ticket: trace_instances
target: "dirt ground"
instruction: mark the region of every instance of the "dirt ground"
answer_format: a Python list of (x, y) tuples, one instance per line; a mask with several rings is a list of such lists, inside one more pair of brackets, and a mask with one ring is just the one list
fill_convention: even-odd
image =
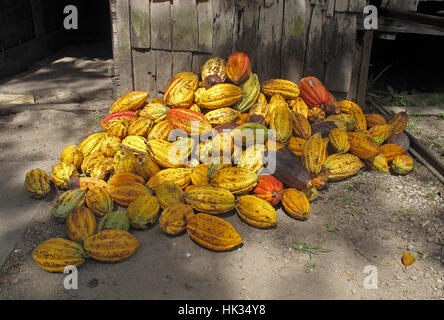
[[(0, 299), (256, 299), (444, 299), (444, 186), (419, 163), (411, 174), (404, 177), (365, 171), (346, 181), (330, 184), (328, 190), (320, 192), (318, 200), (312, 203), (311, 217), (305, 222), (295, 221), (279, 209), (277, 227), (267, 230), (256, 229), (242, 222), (235, 212), (223, 215), (238, 231), (244, 239), (242, 246), (229, 252), (218, 253), (207, 250), (194, 243), (186, 234), (174, 237), (164, 235), (157, 224), (144, 231), (131, 230), (142, 246), (127, 260), (119, 263), (107, 264), (88, 259), (79, 269), (78, 289), (66, 290), (63, 285), (66, 274), (53, 274), (40, 269), (32, 259), (31, 253), (37, 244), (51, 237), (65, 237), (62, 225), (52, 220), (50, 212), (56, 193), (54, 189), (45, 200), (31, 200), (23, 186), (25, 173), (38, 166), (48, 172), (57, 161), (62, 147), (71, 144), (77, 144), (89, 134), (99, 130), (99, 120), (109, 106), (109, 102), (104, 95), (99, 101), (87, 102), (97, 105), (97, 113), (79, 114), (52, 110), (42, 111), (28, 111), (0, 117), (0, 152), (1, 170), (0, 201), (3, 205), (0, 214), (5, 236), (0, 243), (3, 250), (8, 236), (15, 238), (12, 252), (0, 270)], [(363, 271), (369, 265), (376, 266), (378, 289), (364, 289), (364, 280), (369, 275)], [(332, 250), (310, 256), (297, 249), (303, 243)], [(407, 268), (402, 265), (401, 256), (407, 250), (416, 257), (416, 262)]]

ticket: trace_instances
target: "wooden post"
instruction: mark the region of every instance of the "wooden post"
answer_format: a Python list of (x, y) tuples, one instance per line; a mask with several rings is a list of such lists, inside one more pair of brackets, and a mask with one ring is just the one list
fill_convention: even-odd
[(361, 56), (360, 71), (358, 89), (357, 98), (357, 102), (361, 107), (365, 108), (366, 97), (366, 93), (367, 89), (369, 68), (373, 39), (373, 31), (371, 30), (369, 31), (365, 31), (363, 40), (363, 44)]

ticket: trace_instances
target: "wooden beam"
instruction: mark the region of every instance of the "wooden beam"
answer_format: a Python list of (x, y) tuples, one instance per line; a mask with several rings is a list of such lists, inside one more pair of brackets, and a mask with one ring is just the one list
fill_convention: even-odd
[(171, 33), (172, 29), (171, 16), (171, 6), (169, 1), (151, 1), (150, 7), (151, 27), (151, 47), (154, 49), (167, 50), (171, 50)]
[(129, 4), (129, 0), (118, 0), (116, 4), (117, 26), (118, 37), (117, 60), (113, 61), (118, 64), (119, 78), (119, 82), (118, 95), (123, 95), (123, 94), (134, 90), (133, 77), (132, 55), (131, 46), (130, 27)]
[(131, 29), (131, 47), (136, 48), (146, 49), (150, 48), (150, 24), (150, 0), (130, 0)]
[(363, 45), (361, 55), (361, 59), (360, 68), (358, 89), (357, 96), (357, 104), (361, 106), (365, 110), (366, 96), (368, 81), (369, 66), (370, 62), (371, 54), (373, 39), (373, 31), (365, 31), (363, 39)]
[(174, 0), (172, 7), (172, 49), (176, 51), (198, 51), (198, 33), (197, 10), (195, 3), (195, 0)]
[(198, 0), (197, 4), (198, 26), (198, 52), (212, 53), (213, 31), (213, 16), (212, 1), (202, 0)]

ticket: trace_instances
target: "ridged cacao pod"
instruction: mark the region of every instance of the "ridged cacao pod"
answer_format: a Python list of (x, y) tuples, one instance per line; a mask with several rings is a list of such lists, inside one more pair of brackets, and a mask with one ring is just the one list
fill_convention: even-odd
[(380, 142), (381, 140), (383, 142), (378, 144), (380, 145), (381, 144), (388, 139), (389, 139), (392, 134), (392, 126), (387, 124), (385, 125), (376, 125), (372, 127), (369, 129), (369, 133), (373, 136), (374, 140), (376, 138), (380, 138)]
[(114, 157), (115, 153), (120, 149), (119, 143), (121, 143), (121, 139), (117, 137), (111, 136), (107, 136), (103, 141), (101, 145), (101, 147), (99, 151), (107, 157)]
[(240, 235), (230, 223), (221, 218), (203, 213), (199, 213), (190, 217), (187, 224), (187, 232), (191, 239), (203, 247), (216, 251), (227, 251), (241, 244), (243, 239)]
[(114, 172), (114, 162), (112, 157), (105, 157), (96, 163), (93, 167), (90, 173), (90, 176), (94, 178), (105, 180)]
[(168, 234), (173, 235), (177, 235), (185, 231), (188, 221), (194, 214), (193, 209), (188, 205), (181, 203), (176, 203), (167, 207), (161, 214), (159, 218), (159, 225), (162, 231)]
[(79, 243), (83, 243), (86, 238), (94, 234), (96, 230), (96, 221), (94, 216), (92, 212), (87, 208), (83, 206), (80, 206), (75, 209), (67, 216), (64, 227), (66, 233), (69, 239)]
[(136, 174), (128, 172), (117, 172), (119, 173), (115, 173), (113, 176), (112, 175), (108, 181), (108, 185), (110, 186), (129, 185), (135, 183), (143, 184), (145, 183), (144, 178)]
[(238, 126), (243, 124), (247, 123), (249, 116), (249, 114), (247, 113), (241, 113), (240, 115), (234, 123), (238, 125)]
[(242, 52), (235, 52), (229, 56), (227, 63), (225, 68), (227, 77), (234, 83), (237, 85), (243, 82), (249, 77), (250, 73), (250, 63), (248, 55)]
[[(233, 138), (234, 145), (241, 147), (243, 146), (248, 147), (254, 144), (264, 144), (268, 137), (268, 131), (267, 127), (258, 123), (245, 123), (238, 126), (229, 133)], [(290, 127), (291, 130), (291, 124)]]
[(150, 131), (154, 124), (154, 121), (150, 118), (146, 117), (142, 117), (138, 116), (140, 117), (134, 117), (131, 121), (128, 128), (128, 136), (141, 136), (146, 137)]
[[(276, 129), (276, 140), (284, 144), (286, 144), (291, 135), (293, 129), (292, 118), (291, 112), (286, 104), (277, 104), (272, 110), (270, 121), (269, 125), (270, 129)], [(272, 101), (270, 101), (270, 105), (272, 105)]]
[(320, 175), (312, 179), (312, 183), (315, 189), (318, 190), (324, 190), (327, 185), (328, 178), (327, 177), (325, 173), (321, 173)]
[(26, 189), (33, 198), (39, 199), (45, 197), (50, 191), (50, 181), (48, 175), (41, 169), (33, 169), (26, 174), (24, 185)]
[(206, 90), (196, 97), (196, 101), (199, 106), (206, 109), (212, 110), (220, 108), (228, 107), (233, 105), (241, 99), (243, 95), (241, 88), (235, 85), (226, 83), (222, 83), (213, 86)]
[(102, 180), (94, 178), (88, 177), (78, 177), (69, 181), (68, 185), (68, 189), (80, 189), (86, 192), (87, 191), (92, 188), (102, 188), (108, 191), (110, 190), (110, 185), (106, 182)]
[(397, 112), (388, 122), (388, 124), (392, 126), (393, 129), (392, 130), (394, 134), (398, 134), (402, 133), (405, 129), (408, 121), (408, 116), (406, 112)]
[(84, 159), (81, 165), (81, 171), (86, 174), (89, 175), (90, 175), (91, 172), (96, 164), (102, 160), (106, 158), (105, 157), (102, 153), (98, 152), (94, 152), (92, 153), (86, 157)]
[(276, 166), (275, 171), (272, 176), (274, 176), (286, 185), (300, 190), (308, 188), (309, 189), (313, 187), (311, 180), (312, 180), (312, 176), (305, 168), (302, 164), (301, 159), (293, 153), (289, 148), (283, 148), (279, 150), (275, 153), (276, 161)]
[(368, 159), (372, 158), (381, 153), (381, 150), (377, 143), (369, 136), (363, 133), (355, 132), (348, 132), (347, 134), (349, 138), (350, 144), (350, 152), (355, 155), (362, 159)]
[(159, 213), (160, 207), (158, 199), (156, 197), (149, 194), (145, 194), (137, 197), (128, 207), (126, 211), (126, 214), (129, 220), (131, 227), (138, 229), (146, 229), (148, 224), (154, 224), (157, 219)]
[(147, 148), (146, 144), (148, 140), (145, 138), (141, 136), (135, 135), (130, 135), (128, 136), (122, 140), (121, 144), (135, 150), (145, 153), (147, 153)]
[(301, 159), (304, 166), (308, 171), (308, 172), (312, 173), (314, 177), (318, 176), (320, 173), (325, 160), (326, 154), (326, 149), (325, 144), (322, 138), (321, 134), (317, 133), (310, 137), (307, 141), (304, 146), (302, 153)]
[(122, 148), (116, 152), (113, 158), (113, 161), (115, 173), (124, 172), (128, 172), (133, 173), (135, 170), (136, 157), (132, 152)]
[(211, 125), (219, 125), (224, 124), (231, 123), (237, 119), (240, 115), (240, 112), (232, 108), (231, 108), (225, 107), (227, 108), (222, 108), (214, 110), (211, 111), (205, 114), (206, 120), (207, 118)]
[(328, 137), (329, 134), (332, 129), (337, 128), (337, 126), (335, 122), (331, 121), (320, 121), (322, 122), (318, 122), (311, 125), (312, 129), (312, 135), (317, 134), (315, 133), (320, 133), (324, 139), (325, 138)]
[(242, 92), (243, 96), (241, 100), (237, 103), (235, 107), (238, 111), (243, 112), (247, 112), (256, 102), (258, 98), (260, 91), (260, 85), (257, 74), (253, 74), (243, 83), (242, 87)]
[(92, 188), (86, 192), (86, 196), (85, 201), (87, 206), (96, 216), (101, 217), (112, 212), (114, 205), (112, 198), (108, 191), (102, 188)]
[(365, 114), (365, 116), (367, 124), (368, 129), (369, 129), (374, 126), (379, 125), (383, 125), (387, 124), (387, 122), (385, 118), (382, 115), (378, 114)]
[(266, 96), (271, 96), (279, 94), (286, 99), (296, 99), (300, 93), (300, 89), (297, 84), (291, 81), (283, 79), (270, 79), (262, 83), (261, 90)]
[(208, 177), (208, 164), (199, 164), (199, 165), (192, 169), (191, 177), (191, 181), (193, 185), (204, 186), (209, 186)]
[(292, 123), (293, 133), (296, 137), (301, 138), (306, 140), (306, 139), (310, 138), (312, 133), (312, 129), (311, 126), (306, 117), (299, 113), (292, 112), (291, 114), (292, 118)]
[(41, 243), (33, 250), (32, 255), (34, 260), (39, 267), (49, 272), (64, 272), (66, 266), (72, 265), (79, 268), (84, 262), (87, 255), (85, 251), (79, 243), (61, 238), (51, 238)]
[(271, 204), (264, 200), (255, 196), (251, 195), (244, 195), (246, 196), (241, 196), (237, 199), (235, 207), (236, 211), (241, 219), (248, 224), (253, 226), (257, 228), (267, 228), (275, 226), (277, 223), (277, 215), (276, 211)]
[(399, 155), (394, 158), (392, 162), (391, 167), (394, 173), (401, 175), (405, 175), (411, 172), (414, 168), (414, 162), (413, 158), (407, 155)]
[(221, 169), (214, 173), (214, 174), (210, 181), (210, 185), (214, 187), (227, 189), (234, 194), (245, 193), (251, 191), (256, 185), (259, 179), (259, 175), (247, 169), (239, 167), (227, 167)]
[(148, 97), (149, 97), (149, 93), (145, 91), (133, 91), (127, 93), (114, 102), (111, 107), (109, 113), (110, 114), (117, 112), (128, 111), (134, 111), (144, 106)]
[(147, 194), (145, 193), (152, 194), (143, 184), (137, 183), (132, 183), (134, 184), (111, 186), (110, 194), (113, 200), (118, 204), (127, 208), (131, 202), (132, 202), (140, 195)]
[(306, 118), (308, 117), (308, 114), (309, 108), (302, 98), (300, 97), (297, 98), (292, 100), (290, 100), (289, 105), (290, 108), (293, 112), (301, 114)]
[(198, 89), (199, 76), (191, 72), (183, 72), (175, 75), (169, 82), (166, 88), (164, 96), (164, 101), (167, 106), (174, 108), (189, 108), (194, 101), (194, 92)]
[(88, 156), (90, 154), (94, 152), (100, 151), (103, 140), (107, 137), (107, 134), (103, 132), (92, 134), (91, 134), (80, 143), (78, 148), (79, 148), (82, 153), (84, 158)]
[(355, 128), (356, 124), (356, 120), (352, 115), (341, 113), (343, 114), (333, 115), (329, 115), (326, 119), (325, 117), (325, 121), (333, 121), (336, 125), (339, 129), (340, 128), (345, 131), (353, 131)]
[(350, 148), (350, 144), (347, 133), (343, 131), (343, 130), (339, 128), (336, 128), (331, 130), (328, 137), (329, 137), (329, 141), (331, 148), (334, 152), (339, 154), (343, 154), (348, 152)]
[(388, 172), (388, 164), (386, 159), (384, 155), (382, 154), (380, 154), (376, 156), (365, 161), (365, 162), (369, 168), (370, 167), (372, 170), (380, 172)]
[(367, 125), (366, 118), (360, 106), (353, 102), (348, 100), (341, 100), (343, 101), (338, 101), (337, 104), (341, 110), (342, 113), (345, 113), (353, 116), (356, 120), (356, 124), (355, 129), (356, 131), (361, 130), (367, 130)]
[(74, 145), (71, 145), (64, 148), (61, 153), (60, 159), (62, 162), (66, 162), (72, 164), (77, 168), (75, 169), (79, 169), (82, 163), (83, 159), (83, 154), (78, 147)]
[(226, 72), (226, 62), (222, 59), (218, 57), (214, 57), (207, 60), (201, 68), (201, 74), (202, 80), (206, 89), (207, 89), (216, 84), (223, 83), (227, 79)]
[(388, 162), (389, 162), (393, 161), (395, 157), (405, 154), (406, 154), (406, 150), (402, 147), (396, 144), (385, 144), (380, 147), (381, 153), (382, 154), (384, 155)]
[(323, 84), (315, 77), (306, 77), (301, 79), (299, 85), (301, 93), (301, 96), (307, 105), (313, 108), (314, 107), (320, 108), (324, 110), (324, 112), (329, 104), (329, 95), (327, 90)]
[(136, 112), (134, 111), (121, 111), (123, 112), (118, 112), (110, 114), (104, 117), (101, 122), (101, 126), (102, 130), (106, 127), (108, 121), (118, 118), (125, 118), (129, 120), (132, 120)]
[(125, 118), (116, 118), (118, 119), (113, 119), (106, 123), (104, 130), (108, 135), (117, 137), (122, 140), (128, 135), (128, 130), (130, 123), (130, 121)]
[(356, 156), (351, 154), (334, 154), (327, 157), (324, 164), (325, 175), (329, 181), (340, 181), (348, 178), (356, 174), (364, 167), (364, 163)]
[(146, 185), (149, 189), (154, 191), (162, 182), (169, 181), (173, 182), (178, 185), (182, 189), (189, 185), (191, 181), (191, 175), (192, 169), (188, 168), (169, 168), (160, 171), (148, 180)]
[(239, 162), (237, 166), (244, 168), (250, 171), (259, 174), (262, 170), (263, 166), (263, 160), (265, 149), (265, 145), (259, 144), (257, 145), (252, 145), (242, 152)]
[(121, 211), (116, 211), (107, 214), (99, 221), (96, 232), (100, 232), (104, 230), (123, 230), (128, 231), (130, 226), (129, 220), (125, 212)]
[(297, 137), (290, 137), (287, 148), (290, 149), (293, 153), (299, 157), (303, 156), (302, 155), (302, 152), (307, 141), (307, 140)]
[[(164, 140), (158, 139), (153, 139), (148, 141), (147, 145), (148, 147), (148, 153), (152, 160), (162, 167), (169, 168), (177, 168), (183, 165), (190, 154), (194, 146), (193, 144), (190, 146), (192, 147), (187, 149), (190, 151), (186, 154), (186, 148), (183, 149), (184, 153), (180, 152), (182, 144), (174, 144)], [(175, 148), (176, 153), (170, 148)], [(180, 140), (175, 142), (182, 142)], [(191, 140), (192, 143), (195, 141)]]
[(407, 151), (409, 150), (410, 146), (410, 140), (405, 132), (398, 134), (393, 134), (387, 141), (387, 143), (391, 144), (395, 144), (399, 145), (405, 149)]
[(288, 188), (290, 189), (285, 189), (284, 194), (282, 200), (282, 204), (286, 213), (291, 217), (300, 220), (307, 220), (309, 217), (311, 209), (309, 201), (307, 197), (300, 191), (293, 188)]
[(319, 194), (317, 189), (315, 188), (317, 187), (314, 187), (310, 189), (304, 189), (300, 191), (307, 197), (307, 198), (310, 203), (316, 200), (317, 199)]
[(157, 198), (162, 209), (165, 209), (175, 203), (182, 202), (183, 195), (184, 193), (182, 189), (178, 185), (173, 182), (169, 181), (165, 181), (160, 183), (155, 190), (155, 194)]
[(160, 171), (160, 169), (158, 165), (148, 156), (138, 156), (136, 160), (134, 167), (134, 172), (145, 180), (149, 179)]
[(170, 109), (170, 108), (166, 106), (162, 103), (157, 102), (155, 103), (150, 103), (146, 105), (143, 109), (138, 112), (139, 117), (146, 117), (150, 118), (156, 123), (157, 123), (165, 119), (167, 114)]
[(150, 131), (147, 136), (148, 141), (149, 140), (154, 139), (159, 139), (168, 141), (168, 137), (170, 133), (174, 128), (173, 123), (169, 120), (163, 120), (156, 124)]
[(67, 185), (70, 180), (79, 176), (79, 174), (75, 166), (69, 163), (63, 162), (59, 162), (54, 166), (52, 167), (51, 174), (51, 178), (54, 183), (57, 187), (61, 189), (66, 189)]
[(261, 198), (269, 203), (274, 206), (278, 204), (281, 200), (284, 192), (284, 188), (282, 182), (270, 175), (261, 175), (259, 179), (258, 183), (254, 190), (255, 196)]
[[(186, 131), (188, 135), (200, 135), (201, 133), (211, 129), (212, 127), (210, 122), (203, 114), (187, 109), (176, 108), (178, 109), (169, 109), (166, 119), (170, 121), (174, 127)], [(192, 132), (193, 124), (197, 126), (193, 129), (197, 131)]]
[(104, 230), (92, 236), (91, 236), (85, 240), (84, 245), (85, 250), (91, 258), (104, 262), (117, 262), (129, 258), (137, 250), (141, 243), (136, 238), (126, 231), (122, 230)]
[[(260, 102), (259, 99), (258, 100), (249, 110), (247, 122), (253, 123), (257, 123), (267, 126), (270, 120), (270, 111), (267, 103)], [(262, 92), (259, 94), (263, 96)]]
[(320, 108), (316, 107), (312, 107), (314, 108), (309, 109), (307, 117), (308, 121), (312, 124), (323, 121), (325, 120), (326, 116), (325, 112)]
[(211, 214), (218, 214), (225, 213), (234, 209), (235, 205), (235, 198), (233, 194), (228, 190), (222, 188), (208, 187), (198, 187), (184, 194), (184, 199), (185, 203), (189, 204), (194, 210)]
[(80, 189), (75, 189), (73, 190), (69, 190), (61, 194), (56, 201), (52, 209), (52, 216), (59, 222), (64, 223), (68, 214), (72, 212), (76, 208), (83, 205), (85, 201), (85, 196), (86, 196), (84, 191)]

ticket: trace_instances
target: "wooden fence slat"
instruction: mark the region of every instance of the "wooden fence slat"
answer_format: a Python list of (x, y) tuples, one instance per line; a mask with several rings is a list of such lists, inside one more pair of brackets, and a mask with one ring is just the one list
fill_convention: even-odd
[(307, 30), (309, 23), (309, 16), (310, 12), (307, 8), (305, 0), (287, 0), (285, 3), (285, 8), (283, 21), (284, 25), (282, 39), (281, 68), (281, 74), (283, 78), (296, 82), (298, 82), (303, 77), (304, 69), (304, 64), (306, 44)]
[(172, 8), (172, 50), (194, 51), (198, 51), (198, 33), (197, 10), (195, 3), (195, 0), (174, 0)]
[(363, 39), (363, 45), (361, 53), (361, 61), (359, 79), (358, 87), (357, 92), (357, 98), (356, 102), (362, 107), (364, 107), (368, 81), (368, 74), (371, 55), (372, 46), (373, 42), (373, 31), (371, 30), (369, 31), (365, 31)]
[(151, 47), (154, 49), (167, 50), (171, 50), (171, 6), (169, 1), (164, 1), (160, 2), (156, 1), (151, 1), (150, 7), (151, 27)]
[(334, 16), (335, 4), (335, 0), (328, 0), (327, 11), (326, 16), (328, 17), (332, 17)]
[(131, 43), (130, 35), (129, 12), (129, 4), (128, 0), (119, 0), (116, 4), (117, 25), (118, 35), (119, 37), (117, 47), (118, 52), (117, 59), (118, 68), (119, 76), (119, 88), (116, 92), (120, 95), (133, 90), (133, 81)]
[(328, 58), (326, 66), (324, 82), (327, 88), (332, 91), (347, 92), (349, 91), (353, 66), (356, 35), (356, 15), (344, 13), (336, 13), (335, 17), (329, 20), (334, 20), (333, 24), (328, 24), (328, 31), (325, 35), (325, 46)]
[(131, 46), (134, 48), (141, 48), (146, 49), (150, 48), (150, 5), (149, 0), (130, 0), (131, 29)]
[(261, 81), (267, 80), (272, 77), (279, 77), (281, 70), (281, 49), (283, 8), (284, 0), (275, 0), (270, 7), (261, 7), (260, 10), (258, 32), (258, 40), (257, 47), (260, 48), (260, 54), (256, 58), (256, 65), (255, 69)]
[(150, 92), (150, 97), (154, 97), (157, 93), (156, 84), (156, 57), (155, 52), (151, 50), (147, 50), (133, 49), (133, 59), (134, 81), (134, 90), (141, 90)]
[(213, 1), (213, 32), (212, 54), (219, 57), (226, 60), (233, 50), (233, 33), (234, 27), (236, 0), (225, 0), (223, 1)]
[(306, 49), (304, 71), (304, 76), (313, 76), (317, 77), (323, 82), (324, 68), (323, 54), (322, 43), (323, 21), (322, 12), (320, 6), (316, 4), (312, 11), (312, 15), (308, 37), (308, 45)]
[(209, 54), (207, 54), (193, 53), (192, 60), (192, 69), (191, 67), (192, 72), (197, 73), (195, 74), (200, 74), (200, 70), (201, 66), (212, 56)]
[(338, 12), (347, 12), (348, 10), (349, 4), (349, 0), (335, 0), (335, 11)]
[(212, 1), (207, 1), (198, 0), (197, 6), (198, 24), (198, 51), (201, 52), (212, 53), (213, 31), (213, 20)]
[(173, 52), (172, 60), (173, 66), (172, 74), (174, 75), (181, 72), (190, 72), (192, 69), (192, 52), (187, 52), (183, 51), (185, 52)]
[(365, 6), (366, 6), (367, 2), (367, 0), (349, 0), (349, 12), (362, 13)]
[(156, 67), (157, 93), (164, 93), (167, 85), (172, 76), (172, 54), (170, 51), (156, 50)]

